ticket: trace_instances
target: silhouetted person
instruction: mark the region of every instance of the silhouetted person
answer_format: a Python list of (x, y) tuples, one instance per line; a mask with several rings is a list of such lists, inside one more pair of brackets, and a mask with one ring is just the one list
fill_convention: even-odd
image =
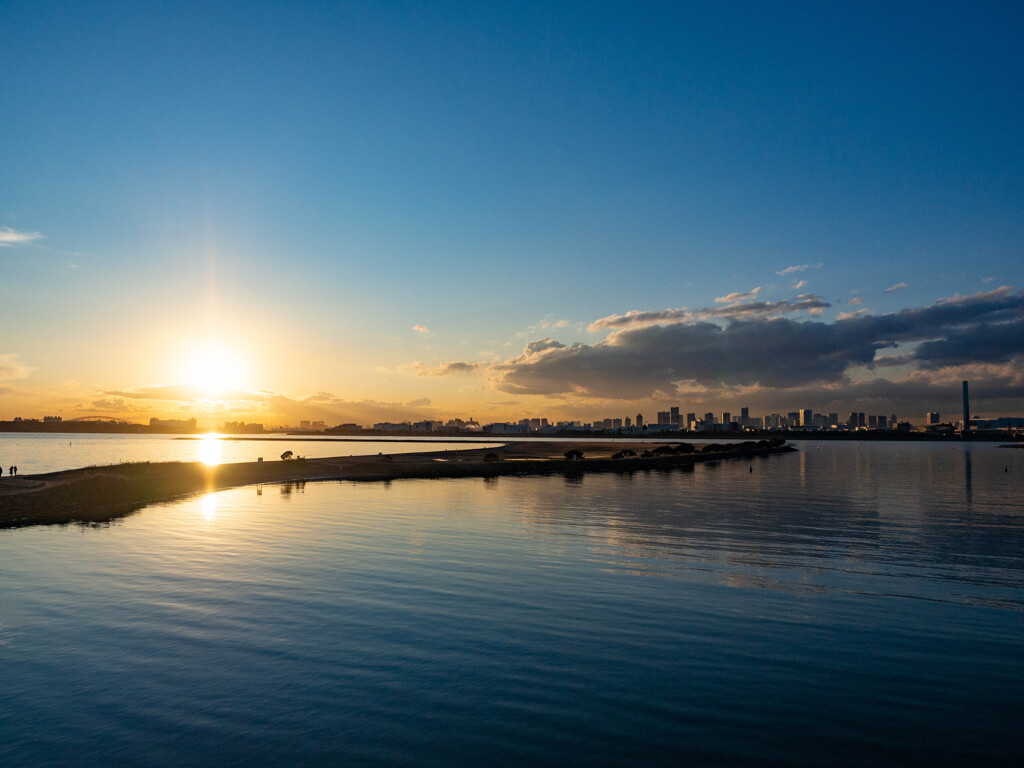
[[(14, 475), (15, 469), (13, 465), (12, 464), (9, 468), (9, 475), (12, 476)], [(0, 469), (1, 472), (3, 470), (1, 469)]]

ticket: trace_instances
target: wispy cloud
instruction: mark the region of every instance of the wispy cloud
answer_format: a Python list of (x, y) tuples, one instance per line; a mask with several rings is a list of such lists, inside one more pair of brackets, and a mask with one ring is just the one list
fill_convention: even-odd
[(21, 232), (5, 226), (0, 226), (0, 247), (9, 247), (20, 244), (29, 243), (35, 240), (43, 237), (38, 231), (34, 232)]
[(847, 301), (846, 304), (847, 306), (862, 304), (864, 299), (859, 298), (858, 296)]
[(414, 366), (418, 376), (430, 377), (434, 378), (458, 374), (472, 373), (481, 367), (482, 363), (471, 363), (464, 361), (451, 361), (442, 363), (434, 368), (423, 363), (416, 363)]
[[(183, 385), (159, 385), (155, 386), (138, 387), (126, 390), (118, 390), (102, 391), (102, 396), (144, 400), (191, 402), (211, 399), (205, 391), (198, 387)], [(269, 393), (258, 390), (245, 390), (237, 389), (217, 394), (215, 399), (219, 401), (239, 401), (262, 402), (267, 400)]]
[(632, 310), (622, 315), (611, 315), (597, 320), (590, 324), (588, 331), (595, 332), (601, 330), (688, 323), (703, 321), (728, 320), (757, 317), (775, 317), (805, 311), (811, 314), (819, 314), (831, 305), (818, 296), (813, 294), (799, 294), (796, 298), (777, 301), (737, 302), (721, 307), (692, 310), (681, 308), (644, 312)]
[(807, 285), (807, 280), (799, 280), (791, 287), (795, 290), (798, 290), (802, 288)]
[(19, 379), (27, 377), (34, 369), (20, 361), (17, 355), (13, 353), (0, 354), (0, 381)]
[(750, 300), (756, 298), (761, 289), (761, 285), (747, 292), (735, 292), (721, 297), (717, 297), (714, 299), (715, 303), (735, 303)]
[(416, 332), (423, 334), (429, 333), (429, 329), (425, 326), (421, 324), (413, 325), (411, 329)]
[(884, 293), (890, 293), (901, 290), (908, 287), (906, 282), (900, 282), (886, 289), (885, 289)]
[(806, 264), (789, 266), (777, 272), (778, 275), (783, 276), (796, 272), (806, 271), (804, 270), (821, 268), (824, 265), (821, 263), (814, 264)]

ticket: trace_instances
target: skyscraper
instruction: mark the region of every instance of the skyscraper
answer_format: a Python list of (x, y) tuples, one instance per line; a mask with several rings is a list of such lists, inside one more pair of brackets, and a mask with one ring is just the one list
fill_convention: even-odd
[(962, 383), (963, 407), (963, 426), (962, 430), (966, 435), (970, 430), (970, 417), (969, 406), (968, 381), (964, 380)]

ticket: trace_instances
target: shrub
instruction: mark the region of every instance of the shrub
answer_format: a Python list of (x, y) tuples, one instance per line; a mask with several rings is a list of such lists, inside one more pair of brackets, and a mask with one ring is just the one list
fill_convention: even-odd
[(484, 462), (496, 462), (500, 461), (500, 456), (494, 452), (490, 452), (484, 455)]
[(578, 449), (570, 449), (563, 454), (565, 459), (569, 461), (576, 461), (581, 460), (585, 457), (582, 451)]

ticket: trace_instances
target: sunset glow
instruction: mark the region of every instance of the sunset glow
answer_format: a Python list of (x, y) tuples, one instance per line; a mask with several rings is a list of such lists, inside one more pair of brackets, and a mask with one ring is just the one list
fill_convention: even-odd
[(214, 433), (210, 433), (202, 437), (198, 442), (199, 447), (198, 452), (199, 460), (204, 464), (208, 466), (214, 466), (221, 463), (223, 454), (223, 447), (220, 434)]
[(920, 424), (928, 413), (960, 413), (960, 381), (970, 380), (979, 417), (1024, 416), (1024, 294), (1020, 179), (1024, 177), (1020, 11), (1014, 3), (951, 8), (924, 18), (911, 5), (887, 10), (885, 26), (855, 4), (773, 5), (723, 12), (715, 5), (663, 4), (594, 16), (586, 3), (408, 13), (403, 4), (266, 5), (256, 16), (230, 3), (204, 9), (200, 36), (185, 15), (158, 4), (111, 25), (84, 9), (47, 12), (45, 2), (5, 5), (5, 91), (0, 200), (0, 418), (118, 419), (133, 423), (196, 418), (201, 430), (242, 422), (274, 427), (474, 420), (482, 425), (538, 419), (583, 424), (665, 412), (785, 414), (807, 408), (825, 415), (865, 412)]
[(214, 343), (196, 351), (185, 365), (182, 374), (184, 383), (194, 388), (200, 396), (211, 399), (218, 399), (232, 390), (243, 388), (247, 377), (246, 366), (240, 358)]

